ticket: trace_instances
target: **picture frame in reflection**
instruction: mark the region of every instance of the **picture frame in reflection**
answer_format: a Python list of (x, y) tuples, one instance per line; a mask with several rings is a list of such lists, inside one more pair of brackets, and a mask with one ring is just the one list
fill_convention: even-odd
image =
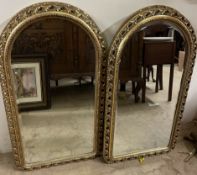
[(14, 89), (16, 97), (16, 101), (18, 105), (20, 111), (32, 110), (43, 109), (47, 109), (50, 107), (49, 88), (49, 78), (47, 72), (48, 72), (47, 57), (46, 55), (14, 55), (12, 58), (12, 78), (14, 86)]

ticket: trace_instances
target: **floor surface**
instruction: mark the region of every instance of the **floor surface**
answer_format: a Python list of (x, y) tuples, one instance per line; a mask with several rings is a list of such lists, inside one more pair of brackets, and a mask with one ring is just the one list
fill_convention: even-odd
[(24, 145), (25, 162), (29, 164), (57, 159), (74, 157), (77, 155), (81, 155), (93, 152), (94, 142), (94, 87), (88, 83), (83, 85), (59, 87), (51, 92), (52, 96), (52, 105), (50, 109), (46, 110), (42, 110), (26, 112), (21, 113), (22, 119), (21, 123), (22, 133), (22, 137)]
[[(193, 157), (188, 163), (184, 162), (184, 158), (188, 155), (182, 152), (187, 152), (192, 150), (192, 146), (189, 142), (182, 139), (182, 136), (187, 134), (191, 129), (191, 125), (187, 125), (189, 126), (184, 127), (184, 132), (181, 133), (176, 147), (174, 150), (167, 154), (145, 158), (144, 162), (140, 164), (137, 160), (131, 160), (123, 162), (111, 164), (105, 164), (101, 158), (96, 158), (98, 159), (76, 162), (72, 163), (68, 163), (64, 165), (59, 165), (54, 167), (31, 171), (23, 171), (15, 169), (13, 158), (11, 154), (0, 154), (0, 175), (66, 175), (93, 175), (91, 174), (98, 175), (197, 175), (197, 156)], [(197, 126), (194, 127), (197, 128)]]
[[(180, 87), (180, 83), (182, 76), (182, 72), (178, 71), (178, 67), (175, 67), (174, 74), (173, 83), (172, 100), (168, 102), (169, 77), (170, 67), (166, 64), (163, 68), (163, 90), (159, 90), (159, 92), (155, 94), (155, 84), (152, 80), (146, 83), (146, 102), (144, 103), (141, 102), (135, 103), (134, 96), (131, 92), (132, 89), (131, 82), (127, 83), (127, 87), (126, 92), (122, 92), (118, 94), (118, 101), (117, 114), (115, 118), (115, 128), (114, 141), (113, 154), (115, 157), (121, 155), (126, 155), (132, 153), (137, 153), (156, 148), (165, 148), (168, 144), (171, 133), (173, 121), (177, 100), (178, 94)], [(156, 69), (153, 71), (156, 72)]]

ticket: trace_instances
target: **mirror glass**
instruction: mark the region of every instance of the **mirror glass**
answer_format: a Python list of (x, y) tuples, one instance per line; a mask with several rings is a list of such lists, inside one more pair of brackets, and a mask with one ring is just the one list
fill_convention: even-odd
[(95, 155), (96, 150), (96, 127), (95, 104), (95, 87), (97, 84), (95, 72), (96, 58), (96, 54), (94, 44), (90, 37), (84, 29), (78, 25), (62, 18), (55, 18), (48, 18), (40, 19), (25, 28), (19, 35), (14, 43), (12, 51), (12, 76), (17, 102), (19, 112), (20, 132), (21, 132), (24, 155), (26, 164), (30, 164), (55, 160), (70, 160), (90, 155)]
[(182, 35), (174, 26), (166, 22), (159, 21), (157, 22), (147, 24), (134, 33), (128, 40), (121, 53), (121, 61), (119, 67), (119, 74), (117, 88), (117, 110), (115, 120), (115, 128), (113, 148), (113, 156), (116, 157), (124, 155), (138, 154), (153, 150), (165, 148), (168, 146), (172, 129), (175, 110), (179, 92), (182, 75), (184, 68), (184, 61), (186, 48), (186, 44)]

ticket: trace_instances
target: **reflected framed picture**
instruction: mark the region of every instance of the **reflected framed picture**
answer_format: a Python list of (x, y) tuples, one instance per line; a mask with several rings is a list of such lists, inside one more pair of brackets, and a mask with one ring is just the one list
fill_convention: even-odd
[(16, 101), (18, 105), (20, 111), (29, 110), (43, 109), (45, 108), (46, 109), (50, 107), (49, 88), (49, 80), (48, 73), (47, 56), (45, 55), (16, 55), (12, 56), (12, 65), (11, 63), (12, 71), (12, 78), (16, 97)]

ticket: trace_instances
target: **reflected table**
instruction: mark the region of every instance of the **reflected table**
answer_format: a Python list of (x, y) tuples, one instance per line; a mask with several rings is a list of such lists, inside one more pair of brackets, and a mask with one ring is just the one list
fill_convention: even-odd
[(166, 64), (170, 64), (170, 68), (169, 85), (168, 97), (168, 101), (171, 101), (172, 97), (173, 81), (174, 72), (175, 52), (176, 43), (175, 41), (167, 40), (155, 40), (149, 39), (151, 40), (144, 40), (143, 45), (143, 76), (142, 97), (142, 102), (145, 102), (146, 84), (146, 67), (150, 66), (157, 65), (157, 70), (156, 87), (156, 91), (158, 91), (158, 86), (159, 80), (162, 88), (162, 66)]

